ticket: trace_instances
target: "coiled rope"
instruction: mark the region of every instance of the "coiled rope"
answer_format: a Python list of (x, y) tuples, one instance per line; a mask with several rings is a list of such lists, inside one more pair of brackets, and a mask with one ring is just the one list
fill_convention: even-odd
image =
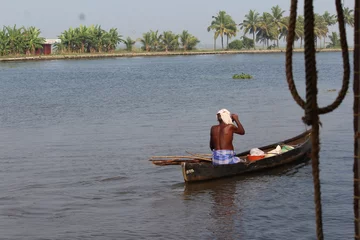
[(344, 98), (348, 89), (350, 74), (350, 68), (348, 48), (346, 39), (346, 35), (342, 4), (340, 0), (335, 0), (338, 17), (338, 21), (340, 36), (340, 41), (342, 50), (343, 66), (344, 70), (342, 87), (335, 101), (331, 104), (323, 108), (319, 108), (317, 101), (317, 76), (314, 37), (314, 19), (313, 0), (304, 0), (304, 23), (305, 43), (304, 41), (305, 51), (306, 91), (306, 102), (299, 96), (293, 79), (292, 58), (294, 40), (297, 14), (297, 0), (291, 0), (290, 16), (287, 40), (286, 57), (286, 73), (288, 85), (291, 93), (294, 99), (301, 108), (305, 110), (305, 116), (302, 118), (305, 124), (312, 126), (312, 150), (311, 154), (312, 164), (312, 169), (314, 188), (314, 196), (316, 216), (316, 229), (317, 239), (323, 240), (322, 217), (321, 195), (319, 173), (319, 153), (320, 149), (319, 128), (319, 114), (323, 114), (328, 113), (334, 110), (340, 105)]

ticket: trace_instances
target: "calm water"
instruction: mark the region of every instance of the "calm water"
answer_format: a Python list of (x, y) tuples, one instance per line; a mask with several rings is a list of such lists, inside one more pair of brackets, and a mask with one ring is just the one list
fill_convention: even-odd
[[(302, 132), (305, 128), (301, 120), (303, 112), (292, 99), (285, 80), (283, 53), (264, 55), (187, 56), (118, 59), (0, 63), (0, 239), (315, 239), (315, 220), (311, 166), (307, 164), (273, 170), (268, 172), (193, 185), (184, 185), (180, 166), (158, 167), (147, 162), (152, 155), (183, 155), (187, 151), (208, 154), (209, 130), (211, 125), (216, 124), (215, 112), (224, 107), (238, 114), (247, 134), (235, 138), (234, 146), (240, 151), (289, 138)], [(326, 239), (351, 239), (353, 234), (352, 187), (353, 136), (352, 111), (353, 94), (351, 89), (341, 107), (332, 113), (321, 117), (323, 124), (321, 135), (321, 171), (324, 231)], [(338, 93), (326, 91), (341, 88), (342, 70), (340, 53), (320, 53), (318, 59), (320, 105), (324, 106), (332, 102)], [(294, 73), (300, 94), (304, 96), (304, 66), (302, 53), (294, 56)], [(247, 81), (233, 80), (231, 75), (242, 72), (253, 74), (256, 79)]]

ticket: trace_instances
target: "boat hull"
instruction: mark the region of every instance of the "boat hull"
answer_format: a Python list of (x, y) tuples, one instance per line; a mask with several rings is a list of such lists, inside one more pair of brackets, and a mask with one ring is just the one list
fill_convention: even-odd
[[(311, 150), (311, 132), (309, 130), (296, 137), (284, 141), (280, 143), (277, 143), (262, 147), (259, 149), (266, 151), (273, 149), (279, 144), (296, 145), (298, 146), (294, 149), (275, 156), (252, 162), (241, 163), (225, 165), (213, 165), (207, 162), (193, 163), (182, 163), (181, 166), (183, 175), (185, 182), (191, 182), (202, 181), (226, 177), (238, 175), (250, 172), (258, 171), (287, 164), (308, 161)], [(250, 153), (247, 151), (236, 155), (242, 158), (244, 158)]]

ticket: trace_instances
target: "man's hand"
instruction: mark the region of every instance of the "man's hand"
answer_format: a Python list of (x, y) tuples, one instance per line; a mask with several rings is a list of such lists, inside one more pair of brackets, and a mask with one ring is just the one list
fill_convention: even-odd
[(238, 120), (238, 115), (236, 114), (231, 114), (231, 118), (234, 122), (234, 120)]

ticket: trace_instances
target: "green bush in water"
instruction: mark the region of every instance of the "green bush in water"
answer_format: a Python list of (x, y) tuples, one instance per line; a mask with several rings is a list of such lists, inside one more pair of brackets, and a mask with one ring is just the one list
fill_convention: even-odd
[(233, 75), (233, 79), (251, 79), (254, 77), (249, 74), (241, 73), (242, 74), (237, 74)]

